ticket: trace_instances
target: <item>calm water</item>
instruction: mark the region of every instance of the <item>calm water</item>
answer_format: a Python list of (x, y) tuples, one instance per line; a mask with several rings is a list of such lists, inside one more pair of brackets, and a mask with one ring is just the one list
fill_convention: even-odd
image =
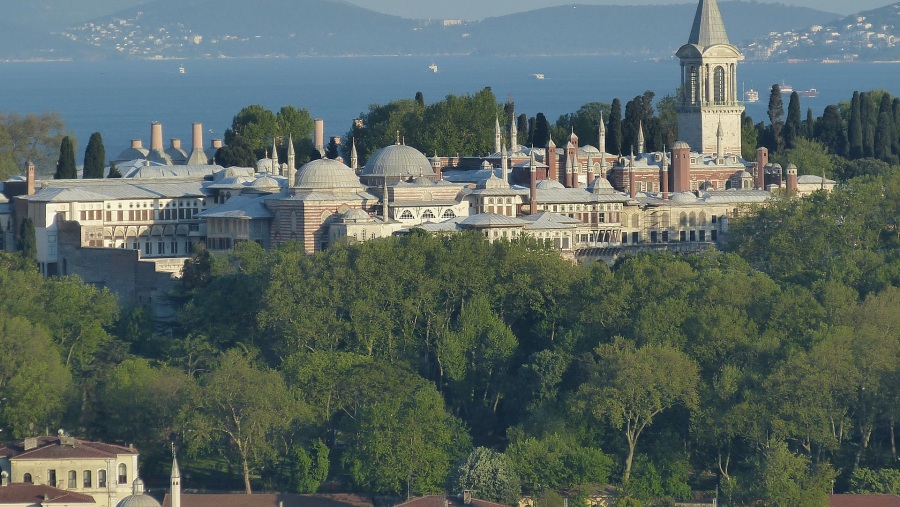
[[(151, 121), (163, 122), (165, 138), (180, 137), (189, 149), (192, 121), (204, 123), (206, 146), (213, 137), (221, 137), (234, 115), (245, 105), (257, 103), (275, 111), (285, 104), (308, 109), (314, 117), (326, 119), (326, 135), (341, 135), (349, 129), (352, 120), (374, 103), (382, 103), (423, 92), (428, 103), (449, 94), (471, 93), (490, 85), (500, 101), (513, 97), (519, 113), (533, 115), (541, 111), (552, 121), (590, 101), (608, 102), (617, 97), (625, 102), (649, 89), (661, 96), (675, 91), (680, 73), (677, 61), (643, 62), (607, 57), (442, 57), (433, 61), (440, 67), (437, 75), (427, 69), (432, 60), (419, 57), (371, 57), (363, 58), (317, 58), (284, 60), (244, 59), (238, 60), (0, 63), (0, 111), (34, 112), (59, 111), (76, 136), (81, 151), (92, 131), (102, 132), (108, 154), (117, 155), (132, 138), (141, 138), (148, 147)], [(818, 117), (826, 105), (849, 99), (853, 91), (883, 88), (900, 97), (900, 64), (741, 64), (738, 76), (744, 87), (759, 89), (761, 102), (747, 105), (748, 112), (757, 122), (764, 119), (770, 84), (785, 82), (798, 90), (817, 88), (820, 94), (816, 99), (802, 99), (803, 115), (810, 106)], [(534, 73), (544, 73), (545, 80), (534, 79)], [(184, 65), (186, 72), (179, 75), (178, 65)]]

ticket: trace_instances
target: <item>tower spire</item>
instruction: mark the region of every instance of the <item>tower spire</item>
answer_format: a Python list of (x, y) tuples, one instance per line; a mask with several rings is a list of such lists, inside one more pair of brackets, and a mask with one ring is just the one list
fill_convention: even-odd
[(724, 44), (726, 45), (730, 44), (722, 17), (716, 0), (700, 0), (697, 9), (688, 42), (688, 44), (693, 44), (705, 48), (714, 45)]
[(642, 120), (639, 121), (638, 142), (638, 155), (645, 153), (645, 140), (643, 128)]
[(173, 441), (172, 446), (172, 459), (173, 457), (170, 484), (171, 503), (170, 503), (171, 507), (180, 507), (180, 494), (181, 490), (180, 485), (180, 471), (178, 466), (174, 443)]
[(502, 138), (500, 126), (499, 121), (499, 117), (495, 115), (495, 141), (494, 152), (498, 154), (501, 150)]

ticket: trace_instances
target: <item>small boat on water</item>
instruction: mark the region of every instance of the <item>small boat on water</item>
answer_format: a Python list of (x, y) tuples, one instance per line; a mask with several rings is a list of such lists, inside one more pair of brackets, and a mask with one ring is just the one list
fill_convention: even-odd
[(745, 91), (745, 102), (752, 103), (759, 102), (759, 92), (752, 88)]
[(179, 74), (185, 74), (185, 67), (183, 66), (179, 66), (178, 70)]
[(798, 92), (799, 96), (804, 97), (810, 98), (814, 98), (818, 97), (818, 92), (816, 88), (812, 88), (808, 90), (803, 90)]
[(536, 79), (541, 80), (545, 79), (545, 75), (542, 73), (536, 73), (532, 75), (536, 78)]
[(434, 73), (438, 73), (438, 66), (436, 65), (437, 64), (433, 62), (427, 67)]
[(783, 94), (790, 94), (794, 91), (793, 87), (782, 82), (780, 86), (780, 92)]

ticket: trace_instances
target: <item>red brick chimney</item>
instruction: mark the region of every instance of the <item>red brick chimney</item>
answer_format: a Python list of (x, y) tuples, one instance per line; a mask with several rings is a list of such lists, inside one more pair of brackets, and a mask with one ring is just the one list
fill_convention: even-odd
[(765, 181), (765, 168), (769, 162), (769, 154), (768, 149), (764, 147), (760, 147), (757, 151), (756, 171), (755, 178), (755, 184), (757, 189), (765, 189), (766, 184)]
[(558, 158), (556, 152), (556, 146), (551, 137), (546, 148), (545, 158), (545, 162), (548, 167), (548, 179), (559, 182), (560, 178), (558, 171)]
[(536, 160), (533, 151), (530, 160), (530, 212), (531, 215), (536, 215), (537, 209), (537, 185)]
[(786, 169), (786, 184), (787, 194), (791, 197), (796, 197), (798, 194), (798, 170), (796, 165), (789, 163)]
[(157, 150), (162, 152), (163, 150), (162, 124), (158, 122), (153, 122), (151, 125), (151, 150)]
[(660, 176), (660, 187), (661, 191), (662, 199), (667, 200), (669, 197), (669, 174), (668, 169), (669, 161), (665, 149), (663, 151), (663, 158), (661, 163)]
[(691, 160), (690, 153), (691, 149), (689, 145), (683, 141), (679, 141), (674, 144), (672, 151), (673, 193), (690, 191), (690, 170)]
[(35, 194), (35, 167), (33, 163), (29, 161), (26, 172), (26, 192), (29, 196)]

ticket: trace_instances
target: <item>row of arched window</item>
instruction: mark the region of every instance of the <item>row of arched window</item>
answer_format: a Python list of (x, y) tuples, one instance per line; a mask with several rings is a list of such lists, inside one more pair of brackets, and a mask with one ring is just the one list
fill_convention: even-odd
[[(436, 216), (432, 210), (427, 209), (421, 214), (421, 219), (426, 220), (432, 220), (436, 218)], [(415, 219), (413, 213), (409, 210), (404, 210), (399, 217), (400, 220), (411, 220)], [(444, 219), (451, 219), (456, 217), (455, 212), (451, 209), (447, 209), (442, 213), (441, 218)]]
[[(75, 469), (67, 472), (67, 481), (66, 485), (67, 489), (78, 489), (107, 488), (107, 471), (104, 469), (99, 469), (96, 475), (96, 487), (94, 482), (92, 470), (83, 470), (81, 477), (82, 480), (79, 486), (78, 473)], [(127, 475), (127, 465), (123, 463), (118, 465), (117, 470), (117, 484), (124, 485), (128, 484)], [(50, 469), (47, 476), (49, 486), (60, 487), (63, 486), (57, 482), (56, 470)], [(23, 476), (23, 483), (34, 483), (32, 473), (25, 473)]]

